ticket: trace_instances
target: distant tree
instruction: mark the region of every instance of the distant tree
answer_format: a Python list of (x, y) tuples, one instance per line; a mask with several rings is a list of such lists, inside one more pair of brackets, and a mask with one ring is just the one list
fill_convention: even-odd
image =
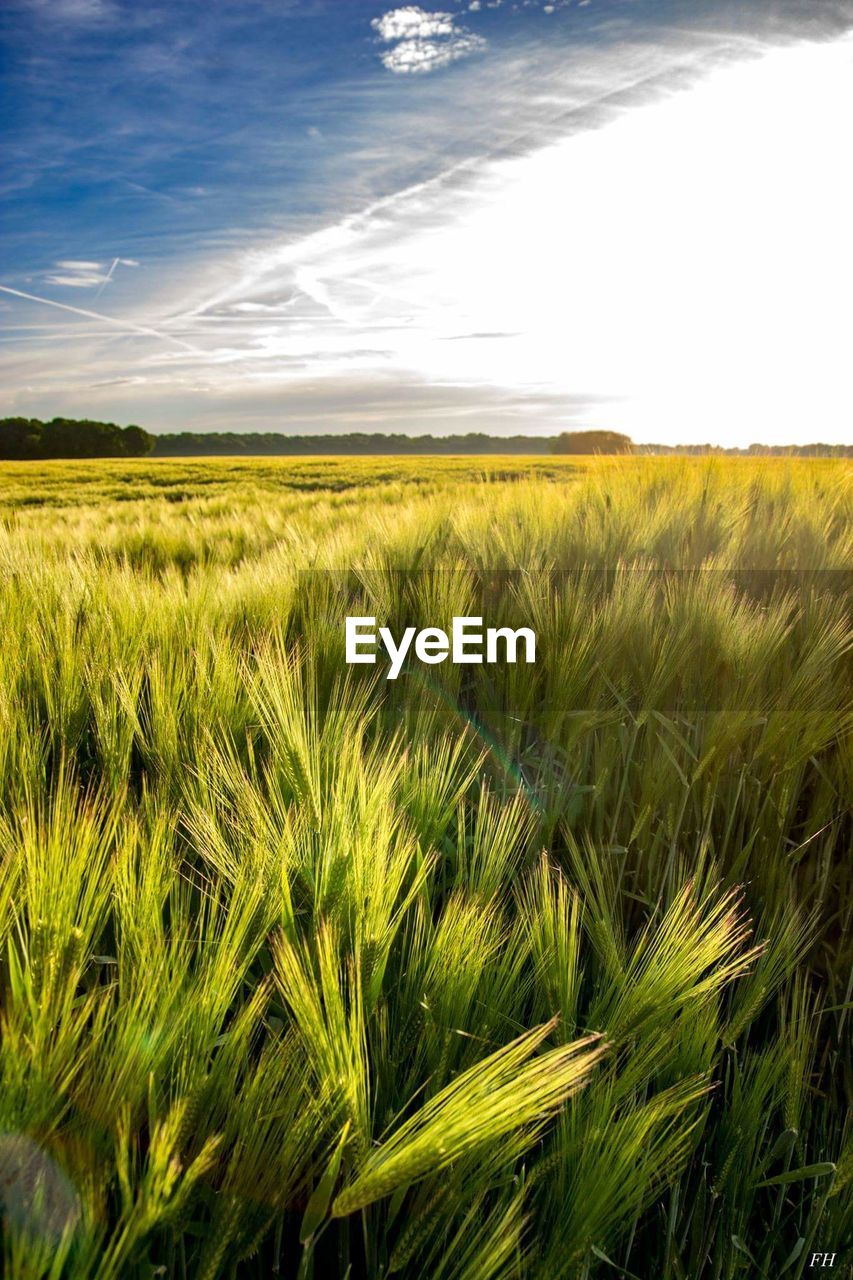
[(556, 454), (624, 454), (633, 452), (633, 443), (629, 437), (618, 432), (603, 430), (590, 430), (575, 432), (565, 432), (556, 437), (551, 444), (551, 451)]
[(38, 420), (17, 417), (4, 419), (0, 424), (0, 456), (6, 459), (23, 459), (40, 455), (43, 424)]
[(46, 424), (36, 419), (9, 418), (0, 420), (0, 458), (25, 460), (46, 459), (68, 459), (110, 457), (136, 457), (150, 453), (154, 444), (154, 437), (136, 425), (123, 428), (113, 423), (55, 418)]
[(155, 437), (134, 423), (123, 429), (123, 439), (126, 456), (143, 456), (149, 454), (154, 449)]

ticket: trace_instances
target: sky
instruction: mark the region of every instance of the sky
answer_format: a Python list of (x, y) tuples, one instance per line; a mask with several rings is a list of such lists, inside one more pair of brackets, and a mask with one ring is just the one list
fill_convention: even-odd
[(853, 176), (848, 138), (853, 109), (853, 0), (449, 0), (412, 6), (342, 0), (2, 0), (0, 21), (0, 415), (98, 417), (157, 430), (533, 434), (606, 426), (643, 441), (734, 444), (852, 441)]

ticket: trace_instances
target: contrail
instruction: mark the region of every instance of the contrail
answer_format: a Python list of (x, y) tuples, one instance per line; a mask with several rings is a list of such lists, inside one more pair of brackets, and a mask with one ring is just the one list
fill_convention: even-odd
[(121, 320), (93, 311), (73, 306), (4, 286), (0, 285), (1, 292), (26, 300), (35, 302), (68, 312), (101, 321), (123, 330), (127, 330), (167, 342), (198, 355), (204, 354), (200, 349), (180, 339), (152, 328)]
[(114, 258), (110, 267), (95, 295), (96, 300), (101, 294), (107, 283), (110, 282), (116, 267), (119, 263), (120, 259), (118, 257)]

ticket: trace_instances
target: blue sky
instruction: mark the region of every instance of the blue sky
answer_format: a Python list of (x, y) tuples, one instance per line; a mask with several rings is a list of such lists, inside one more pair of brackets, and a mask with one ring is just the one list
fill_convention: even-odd
[(184, 0), (144, 5), (123, 0), (6, 0), (0, 13), (3, 235), (0, 244), (0, 413), (96, 415), (162, 429), (552, 432), (569, 426), (608, 425), (659, 440), (850, 439), (853, 403), (846, 376), (853, 211), (845, 138), (853, 102), (853, 6), (846, 1), (704, 0), (448, 0), (416, 6), (337, 0)]

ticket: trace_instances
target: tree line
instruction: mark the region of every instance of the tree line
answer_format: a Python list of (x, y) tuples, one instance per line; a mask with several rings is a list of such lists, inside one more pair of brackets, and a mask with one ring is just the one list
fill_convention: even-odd
[(499, 437), (476, 433), (435, 436), (429, 434), (413, 436), (400, 433), (361, 433), (288, 436), (278, 433), (203, 433), (185, 432), (158, 436), (154, 451), (156, 456), (228, 455), (423, 455), (502, 455), (511, 454), (544, 455), (553, 453), (584, 454), (612, 454), (633, 452), (634, 447), (629, 437), (612, 431), (594, 430), (563, 433), (556, 437), (534, 437), (522, 435)]
[(522, 436), (494, 437), (481, 433), (444, 436), (422, 435), (412, 436), (401, 433), (357, 433), (289, 436), (281, 433), (235, 432), (196, 433), (187, 431), (182, 433), (157, 435), (154, 456), (172, 457), (200, 455), (241, 456), (357, 455), (480, 454), (549, 454), (551, 441), (547, 438)]
[(108, 457), (139, 457), (151, 453), (156, 438), (135, 424), (123, 427), (116, 424), (96, 421), (55, 418), (47, 422), (31, 418), (11, 417), (0, 420), (0, 458), (8, 460), (65, 459)]
[(636, 444), (625, 434), (604, 430), (564, 432), (556, 436), (491, 436), (480, 432), (444, 436), (377, 433), (352, 433), (340, 435), (286, 435), (281, 433), (191, 432), (157, 435), (153, 453), (162, 457), (201, 456), (400, 455), (505, 455), (509, 454), (540, 455), (558, 454), (573, 455), (663, 454), (749, 456), (853, 457), (853, 447), (821, 443), (771, 446), (755, 443), (743, 448), (726, 448), (713, 444), (684, 445)]
[(573, 431), (549, 437), (517, 435), (501, 437), (478, 433), (441, 436), (394, 433), (352, 433), (340, 435), (287, 435), (282, 433), (186, 432), (155, 435), (135, 425), (122, 427), (114, 423), (56, 418), (46, 423), (33, 418), (11, 417), (0, 420), (0, 459), (29, 459), (118, 457), (255, 456), (353, 455), (524, 455), (713, 454), (732, 456), (815, 456), (853, 457), (853, 447), (819, 443), (794, 446), (752, 444), (744, 448), (725, 448), (711, 444), (687, 445), (634, 444), (626, 434), (605, 430)]

